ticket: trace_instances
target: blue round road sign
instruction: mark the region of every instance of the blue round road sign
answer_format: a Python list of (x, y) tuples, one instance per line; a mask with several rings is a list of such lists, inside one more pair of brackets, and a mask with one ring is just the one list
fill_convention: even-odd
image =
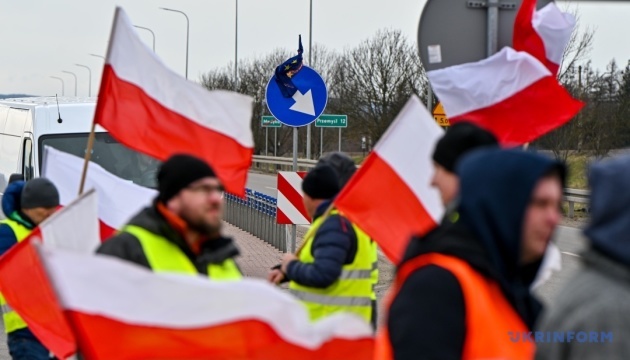
[(267, 105), (272, 115), (281, 122), (287, 126), (298, 127), (307, 125), (316, 120), (323, 112), (326, 106), (328, 97), (326, 86), (321, 76), (314, 70), (304, 65), (302, 68), (291, 80), (298, 90), (292, 98), (284, 98), (281, 92), (278, 85), (272, 76), (266, 88), (266, 99)]

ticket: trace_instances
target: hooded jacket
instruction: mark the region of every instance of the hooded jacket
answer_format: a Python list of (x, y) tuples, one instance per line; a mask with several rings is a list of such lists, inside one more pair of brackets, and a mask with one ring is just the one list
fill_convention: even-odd
[[(555, 170), (563, 177), (565, 168), (555, 161), (536, 155), (520, 151), (488, 149), (475, 151), (465, 156), (455, 169), (460, 177), (460, 202), (457, 208), (458, 218), (447, 212), (441, 225), (425, 236), (412, 238), (409, 247), (401, 265), (415, 257), (431, 253), (438, 253), (452, 256), (465, 260), (476, 271), (499, 284), (505, 297), (528, 327), (532, 327), (541, 307), (540, 303), (529, 293), (529, 287), (535, 276), (541, 261), (525, 266), (519, 265), (522, 227), (525, 212), (536, 184), (545, 175)], [(461, 287), (456, 277), (447, 270), (435, 265), (430, 265), (419, 269), (410, 275), (391, 304), (388, 320), (388, 330), (395, 359), (461, 359), (466, 336), (466, 326), (465, 301)]]
[[(7, 187), (2, 198), (2, 210), (7, 218), (16, 221), (29, 229), (33, 229), (35, 226), (32, 220), (22, 213), (20, 203), (21, 193), (25, 183), (24, 181), (17, 181), (10, 184)], [(17, 243), (17, 239), (12, 229), (6, 224), (0, 224), (0, 255), (4, 254), (8, 250)]]
[[(595, 332), (598, 342), (548, 342), (537, 344), (537, 359), (627, 359), (630, 353), (630, 286), (630, 188), (630, 156), (626, 156), (592, 166), (589, 176), (591, 191), (590, 211), (591, 220), (584, 232), (590, 244), (590, 248), (580, 255), (583, 265), (567, 283), (566, 287), (560, 291), (549, 311), (544, 313), (537, 328), (541, 331), (575, 333), (580, 331)], [(611, 337), (609, 342), (603, 335)]]

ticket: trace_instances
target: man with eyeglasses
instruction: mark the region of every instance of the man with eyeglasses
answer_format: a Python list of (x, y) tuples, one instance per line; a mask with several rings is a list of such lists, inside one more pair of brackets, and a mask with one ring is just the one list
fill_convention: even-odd
[(118, 257), (158, 272), (180, 273), (193, 275), (202, 274), (214, 280), (240, 280), (242, 276), (234, 260), (239, 251), (231, 239), (220, 234), (223, 209), (223, 187), (210, 165), (198, 158), (188, 155), (177, 154), (171, 157), (161, 165), (157, 177), (159, 193), (152, 206), (143, 209), (124, 226), (118, 234), (107, 240), (98, 248), (97, 253)]

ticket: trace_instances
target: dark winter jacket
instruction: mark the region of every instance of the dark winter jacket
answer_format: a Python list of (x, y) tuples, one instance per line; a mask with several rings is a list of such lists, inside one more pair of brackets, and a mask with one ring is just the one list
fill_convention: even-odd
[[(315, 234), (311, 250), (315, 262), (307, 264), (297, 261), (293, 261), (288, 265), (286, 276), (288, 280), (294, 281), (302, 285), (317, 288), (325, 288), (331, 285), (340, 277), (343, 265), (353, 263), (357, 250), (357, 238), (351, 224), (348, 219), (339, 215), (332, 215), (325, 220)], [(317, 209), (314, 218), (316, 219), (323, 215), (323, 214), (330, 204), (330, 201), (324, 201)]]
[[(24, 181), (18, 181), (10, 184), (5, 190), (2, 200), (2, 210), (6, 217), (16, 221), (29, 229), (33, 229), (35, 226), (33, 222), (24, 214), (21, 211), (20, 203), (21, 193), (25, 183)], [(17, 239), (12, 229), (6, 224), (0, 224), (0, 255), (4, 254), (8, 250), (17, 243)]]
[[(236, 257), (239, 253), (239, 251), (231, 238), (223, 237), (206, 241), (202, 246), (199, 254), (197, 255), (190, 249), (185, 240), (167, 221), (154, 205), (144, 209), (129, 221), (128, 225), (138, 226), (163, 237), (178, 246), (196, 267), (199, 273), (207, 276), (207, 268), (210, 263), (219, 264), (227, 259)], [(128, 233), (123, 232), (114, 236), (107, 240), (97, 249), (97, 253), (114, 256), (148, 268), (150, 268), (148, 260), (138, 239), (134, 236)]]
[(590, 336), (594, 333), (597, 341), (579, 342), (548, 342), (537, 344), (537, 359), (627, 359), (630, 354), (630, 284), (630, 191), (630, 156), (620, 158), (595, 165), (591, 168), (589, 179), (591, 190), (591, 219), (589, 225), (584, 232), (590, 243), (590, 248), (581, 255), (582, 265), (559, 293), (549, 310), (544, 313), (537, 327), (538, 331), (564, 333), (584, 331)]
[[(439, 253), (456, 257), (466, 261), (475, 270), (499, 284), (506, 298), (521, 317), (527, 326), (531, 328), (541, 308), (540, 303), (529, 294), (529, 285), (534, 279), (541, 261), (525, 266), (518, 266), (522, 226), (525, 212), (535, 185), (542, 176), (554, 168), (563, 173), (562, 166), (548, 159), (518, 151), (488, 150), (479, 150), (465, 157), (457, 167), (461, 182), (458, 214), (448, 213), (441, 224), (425, 236), (412, 238), (402, 262), (403, 265), (412, 258), (429, 253)], [(447, 270), (435, 265), (430, 265), (415, 271), (409, 276), (391, 305), (388, 320), (388, 329), (395, 359), (460, 359), (466, 338), (465, 305), (462, 289), (456, 277)]]

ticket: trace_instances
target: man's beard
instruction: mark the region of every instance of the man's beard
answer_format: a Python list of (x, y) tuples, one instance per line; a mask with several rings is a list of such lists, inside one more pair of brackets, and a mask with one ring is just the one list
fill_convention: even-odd
[(218, 236), (222, 225), (220, 218), (216, 224), (211, 224), (206, 222), (202, 219), (195, 219), (186, 212), (184, 211), (180, 216), (187, 224), (189, 229), (206, 236)]

